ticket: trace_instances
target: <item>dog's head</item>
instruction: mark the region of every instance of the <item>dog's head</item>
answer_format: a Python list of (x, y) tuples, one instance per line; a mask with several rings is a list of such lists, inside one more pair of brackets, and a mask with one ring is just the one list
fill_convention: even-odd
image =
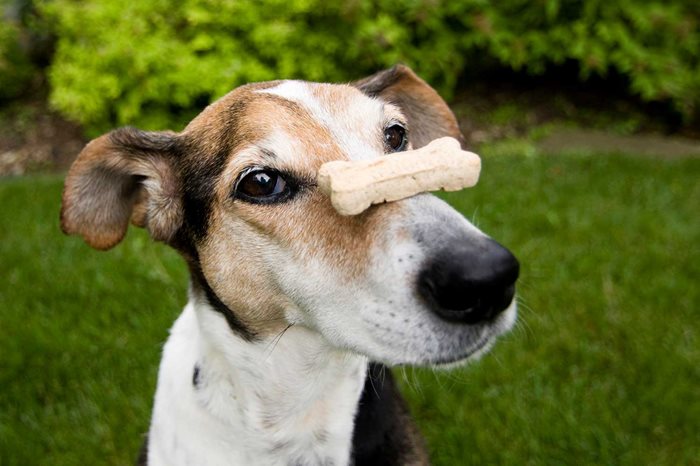
[(389, 363), (450, 363), (482, 352), (515, 321), (514, 287), (519, 265), (510, 253), (482, 233), (448, 205), (428, 193), (373, 207), (356, 216), (340, 216), (315, 183), (319, 166), (330, 160), (371, 158), (424, 145), (439, 136), (462, 138), (455, 117), (437, 93), (406, 67), (398, 66), (347, 86), (287, 80), (241, 86), (208, 107), (180, 133), (118, 129), (89, 142), (68, 174), (63, 197), (62, 226), (65, 232), (82, 236), (93, 248), (110, 249), (122, 239), (130, 221), (146, 228), (154, 239), (168, 243), (182, 253), (192, 270), (193, 298), (222, 313), (238, 336), (252, 340), (270, 338), (291, 324), (305, 326), (321, 334), (331, 344)]

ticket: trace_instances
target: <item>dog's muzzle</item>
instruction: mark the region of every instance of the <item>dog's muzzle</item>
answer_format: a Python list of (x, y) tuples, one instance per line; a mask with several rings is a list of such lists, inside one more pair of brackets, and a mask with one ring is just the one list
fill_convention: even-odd
[(452, 244), (429, 257), (419, 273), (417, 287), (419, 295), (426, 301), (432, 311), (446, 321), (459, 323), (472, 324), (492, 321), (511, 304), (515, 293), (515, 283), (519, 274), (519, 263), (512, 253), (490, 238), (483, 238), (478, 241), (451, 241)]

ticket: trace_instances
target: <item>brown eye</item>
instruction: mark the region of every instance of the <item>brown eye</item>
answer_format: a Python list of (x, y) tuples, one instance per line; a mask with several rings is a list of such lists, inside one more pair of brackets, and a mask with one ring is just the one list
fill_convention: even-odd
[(279, 173), (271, 170), (256, 169), (243, 174), (237, 184), (235, 189), (234, 196), (246, 201), (256, 203), (269, 203), (281, 200), (286, 199), (290, 193), (285, 180)]
[(406, 131), (404, 127), (398, 124), (394, 124), (386, 128), (384, 132), (384, 138), (385, 144), (388, 149), (393, 152), (397, 152), (403, 150), (407, 144)]

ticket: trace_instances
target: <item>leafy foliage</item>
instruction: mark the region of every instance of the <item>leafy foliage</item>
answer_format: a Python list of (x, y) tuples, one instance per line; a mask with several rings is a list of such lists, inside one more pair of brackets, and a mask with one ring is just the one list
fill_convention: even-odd
[(33, 65), (22, 43), (23, 30), (23, 26), (17, 14), (11, 14), (9, 0), (0, 0), (0, 15), (5, 14), (6, 18), (0, 21), (0, 99), (10, 99), (18, 96), (24, 91), (35, 70)]
[(354, 79), (400, 61), (407, 63), (449, 97), (460, 77), (492, 66), (524, 71), (534, 75), (550, 73), (562, 64), (575, 63), (583, 81), (593, 76), (621, 75), (629, 82), (629, 91), (647, 101), (668, 101), (688, 119), (697, 113), (700, 100), (700, 16), (693, 0), (654, 1), (630, 0), (557, 0), (488, 2), (484, 0), (441, 1), (435, 0), (356, 0), (349, 2), (326, 2), (319, 0), (265, 0), (258, 2), (234, 2), (223, 0), (142, 0), (134, 3), (121, 0), (54, 0), (43, 8), (55, 20), (59, 41), (50, 76), (53, 87), (52, 102), (58, 109), (96, 131), (116, 125), (133, 124), (149, 128), (179, 127), (208, 102), (244, 82), (281, 78), (340, 81)]

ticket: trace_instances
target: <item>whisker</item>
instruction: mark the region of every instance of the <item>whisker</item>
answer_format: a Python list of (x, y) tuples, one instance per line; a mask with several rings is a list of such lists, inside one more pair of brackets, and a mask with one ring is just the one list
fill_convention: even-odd
[[(266, 356), (266, 358), (269, 358), (275, 349), (277, 345), (283, 336), (294, 324), (295, 323), (290, 323), (280, 332), (273, 339), (268, 345), (265, 350), (267, 352), (269, 348), (269, 351)], [(272, 346), (271, 348), (269, 347)]]
[[(374, 383), (374, 378), (373, 373), (372, 366), (369, 366), (367, 372), (367, 378), (369, 379), (370, 383), (371, 386), (377, 398), (379, 398), (379, 393)], [(384, 367), (383, 365), (382, 368)]]

